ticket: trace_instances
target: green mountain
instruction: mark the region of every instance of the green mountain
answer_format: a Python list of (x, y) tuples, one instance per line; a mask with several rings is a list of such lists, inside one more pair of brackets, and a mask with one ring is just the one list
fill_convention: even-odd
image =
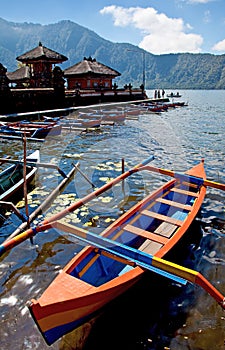
[(125, 84), (131, 84), (136, 87), (140, 86), (143, 80), (143, 71), (145, 74), (146, 88), (151, 89), (159, 88), (170, 89), (225, 89), (225, 55), (199, 54), (182, 53), (178, 54), (154, 55), (128, 43), (114, 43), (104, 39), (94, 32), (71, 21), (66, 20), (53, 24), (45, 25), (29, 23), (13, 23), (0, 18), (0, 62), (6, 67), (8, 72), (16, 70), (18, 66), (18, 61), (16, 61), (16, 57), (32, 49), (38, 45), (39, 41), (45, 46), (66, 56), (69, 59), (60, 67), (64, 69), (80, 61), (85, 57), (91, 56), (100, 62), (120, 72), (121, 76), (116, 79), (117, 84), (121, 87)]

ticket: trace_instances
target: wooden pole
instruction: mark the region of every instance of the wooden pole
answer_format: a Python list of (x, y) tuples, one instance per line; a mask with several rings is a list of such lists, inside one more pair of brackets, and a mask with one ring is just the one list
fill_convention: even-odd
[[(146, 170), (158, 173), (176, 178), (182, 178), (184, 181), (186, 178), (186, 181), (193, 181), (191, 182), (197, 181), (197, 183), (200, 179), (200, 178), (186, 174), (175, 172), (167, 169), (154, 167), (152, 166), (148, 166), (147, 165)], [(202, 184), (209, 187), (219, 189), (225, 191), (225, 184), (213, 181), (211, 181), (206, 179), (202, 179)]]
[(92, 187), (93, 188), (95, 188), (96, 187), (86, 175), (86, 174), (83, 173), (77, 166), (77, 164), (76, 166), (73, 162), (72, 165), (73, 163), (74, 167), (76, 167), (78, 172), (83, 176)]
[[(23, 174), (24, 184), (23, 188), (24, 192), (25, 210), (26, 218), (27, 221), (26, 222), (27, 228), (30, 228), (29, 208), (28, 205), (27, 188), (26, 172), (27, 160), (27, 154), (26, 149), (27, 145), (26, 140), (26, 133), (24, 133), (23, 142), (24, 146), (23, 165)], [(30, 237), (30, 241), (32, 245), (33, 243), (33, 237)]]
[(27, 173), (26, 172), (26, 168), (27, 164), (26, 163), (27, 159), (26, 144), (26, 134), (24, 134), (23, 141), (24, 145), (23, 166), (23, 175), (24, 183), (23, 187), (24, 193), (25, 207), (25, 211), (27, 219), (27, 225), (28, 229), (30, 227), (29, 212), (28, 204), (27, 189), (27, 182), (26, 177)]
[[(122, 175), (125, 171), (125, 162), (123, 157), (122, 160)], [(122, 189), (124, 196), (125, 194), (124, 191), (125, 193), (124, 188), (124, 179), (122, 182)]]

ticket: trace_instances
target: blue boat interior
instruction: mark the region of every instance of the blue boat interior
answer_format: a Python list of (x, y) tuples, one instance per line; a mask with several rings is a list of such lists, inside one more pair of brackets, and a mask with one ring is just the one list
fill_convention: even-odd
[[(169, 218), (170, 225), (174, 226), (172, 235), (179, 228), (173, 223), (173, 219), (181, 222), (185, 220), (190, 210), (194, 203), (199, 186), (195, 184), (190, 186), (187, 182), (181, 183), (175, 188), (179, 191), (174, 190), (174, 186), (167, 188), (140, 208), (135, 214), (131, 215), (122, 226), (116, 227), (113, 231), (107, 238), (112, 241), (114, 240), (127, 246), (138, 249), (147, 239), (145, 235), (149, 233), (156, 235), (156, 229), (164, 222), (162, 218)], [(74, 269), (70, 274), (75, 277), (80, 279), (94, 286), (99, 286), (132, 269), (132, 266), (128, 265), (108, 256), (104, 256), (99, 249), (93, 249)], [(144, 235), (135, 233), (135, 228), (143, 230), (145, 234)], [(132, 225), (134, 228), (134, 232), (130, 232), (128, 228)], [(170, 203), (174, 201), (174, 205)], [(151, 214), (147, 214), (149, 210)], [(159, 200), (163, 198), (162, 202)]]

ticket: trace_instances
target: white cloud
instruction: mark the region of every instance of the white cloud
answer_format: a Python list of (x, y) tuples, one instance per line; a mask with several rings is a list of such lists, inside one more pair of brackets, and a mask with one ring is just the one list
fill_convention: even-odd
[(128, 25), (128, 24), (132, 22), (133, 10), (134, 12), (135, 8), (128, 8), (118, 7), (114, 5), (112, 5), (110, 6), (105, 7), (99, 12), (102, 14), (110, 14), (113, 16), (114, 24), (115, 26), (119, 26), (124, 27)]
[(187, 52), (198, 53), (201, 51), (199, 47), (203, 41), (197, 38), (194, 34), (185, 35), (184, 33), (177, 33), (175, 38), (173, 33), (168, 33), (160, 38), (156, 34), (152, 34), (145, 36), (141, 43), (138, 45), (142, 48), (152, 53), (157, 54), (176, 53)]
[(216, 0), (188, 0), (188, 4), (189, 3), (204, 4), (214, 1)]
[(185, 33), (192, 28), (189, 24), (184, 24), (183, 18), (171, 18), (162, 13), (158, 13), (155, 9), (150, 7), (146, 8), (134, 7), (126, 8), (118, 6), (112, 5), (103, 8), (100, 12), (102, 15), (108, 14), (112, 15), (115, 26), (122, 26), (120, 27), (133, 26), (141, 31), (143, 38), (139, 45), (142, 48), (152, 53), (157, 54), (169, 53), (188, 52), (196, 53), (201, 51), (201, 47), (203, 40), (201, 36), (193, 33)]
[(225, 51), (225, 39), (221, 41), (220, 41), (213, 46), (212, 49), (212, 50), (216, 51), (223, 52)]

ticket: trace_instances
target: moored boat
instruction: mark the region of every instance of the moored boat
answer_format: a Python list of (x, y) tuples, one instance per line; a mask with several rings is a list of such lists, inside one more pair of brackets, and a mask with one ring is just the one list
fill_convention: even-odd
[(174, 102), (176, 107), (188, 106), (188, 103), (182, 102)]
[[(184, 174), (175, 177), (138, 203), (102, 232), (100, 236), (60, 221), (50, 222), (50, 226), (62, 231), (68, 232), (89, 244), (69, 262), (39, 298), (30, 302), (29, 309), (44, 338), (49, 345), (65, 334), (69, 332), (93, 317), (98, 311), (115, 298), (125, 292), (141, 278), (147, 267), (151, 266), (154, 272), (163, 265), (162, 259), (182, 238), (198, 213), (206, 193), (204, 164), (200, 162)], [(154, 171), (155, 167), (143, 166), (140, 170)], [(173, 275), (169, 277), (183, 284), (183, 279)], [(165, 275), (169, 274), (175, 266), (168, 264), (169, 268)], [(181, 269), (182, 275), (185, 279), (189, 271)], [(225, 300), (219, 295), (218, 299), (221, 303)], [(196, 272), (193, 278), (200, 278)]]
[(161, 102), (157, 104), (159, 105), (166, 106), (168, 110), (168, 108), (173, 108), (187, 106), (188, 104), (184, 102), (172, 101), (174, 102)]
[(59, 124), (55, 122), (44, 122), (42, 123), (38, 122), (20, 121), (22, 122), (18, 122), (6, 123), (7, 124), (1, 126), (0, 131), (0, 133), (7, 135), (22, 136), (26, 135), (27, 137), (34, 138), (39, 138), (44, 139), (47, 135), (56, 136), (60, 135), (61, 133), (62, 126)]
[(117, 122), (121, 122), (125, 121), (126, 118), (126, 114), (122, 113), (110, 113), (104, 114), (103, 112), (102, 117), (102, 121), (105, 122), (103, 121)]
[(125, 120), (127, 115), (125, 112), (121, 111), (110, 111), (105, 110), (107, 111), (97, 111), (89, 113), (79, 112), (79, 117), (82, 118), (86, 118), (93, 119), (93, 118), (97, 119), (101, 122), (109, 121), (112, 122), (121, 122)]
[(68, 128), (99, 128), (101, 124), (101, 119), (97, 118), (91, 119), (87, 118), (81, 118), (79, 119), (66, 119), (61, 122), (63, 129)]
[[(23, 163), (21, 162), (16, 164), (14, 164), (10, 166), (4, 170), (0, 173), (0, 201), (8, 201), (14, 198), (16, 198), (16, 194), (21, 190), (23, 189), (24, 184), (24, 180)], [(31, 182), (34, 177), (37, 170), (38, 169), (34, 166), (27, 165), (26, 170), (26, 181), (28, 185)], [(34, 163), (35, 163), (39, 162), (40, 158), (40, 154), (39, 150), (37, 150), (31, 154), (27, 157), (27, 161)]]
[(166, 111), (168, 108), (167, 106), (160, 104), (156, 103), (152, 104), (154, 103), (141, 103), (140, 105), (142, 109), (147, 110), (145, 111), (151, 112), (158, 113)]

